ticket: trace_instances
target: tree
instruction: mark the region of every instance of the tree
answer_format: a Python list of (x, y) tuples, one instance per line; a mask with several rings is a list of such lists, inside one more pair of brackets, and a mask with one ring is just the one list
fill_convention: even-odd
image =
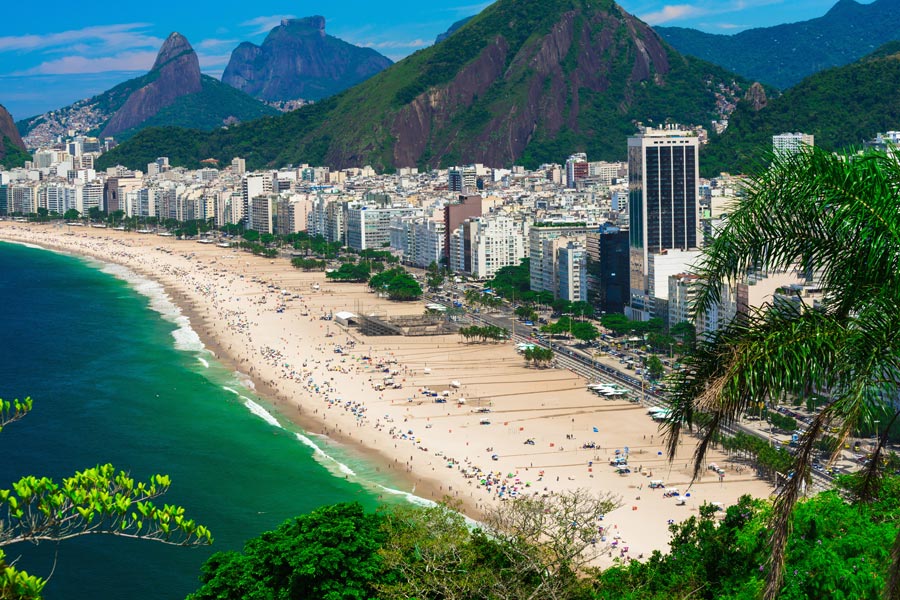
[[(16, 569), (15, 565), (6, 563), (3, 548), (18, 543), (58, 542), (86, 535), (103, 534), (152, 540), (175, 545), (195, 545), (212, 543), (211, 533), (207, 528), (185, 517), (185, 509), (178, 506), (157, 506), (153, 501), (168, 490), (171, 481), (164, 475), (155, 475), (146, 482), (137, 482), (127, 473), (107, 464), (81, 471), (57, 483), (46, 477), (26, 476), (12, 484), (12, 489), (0, 489), (0, 513), (6, 513), (0, 521), (0, 598), (39, 598), (46, 581)], [(0, 431), (5, 426), (24, 417), (32, 408), (32, 400), (27, 398), (23, 401), (0, 401)]]
[(370, 288), (376, 291), (383, 291), (392, 300), (404, 301), (413, 300), (420, 298), (422, 294), (422, 288), (412, 275), (410, 275), (403, 267), (397, 267), (384, 271), (372, 277), (369, 281)]
[[(598, 526), (604, 516), (622, 504), (620, 498), (611, 494), (595, 495), (588, 490), (577, 489), (563, 491), (548, 495), (523, 496), (510, 502), (495, 504), (488, 508), (483, 520), (490, 536), (500, 542), (499, 550), (505, 554), (511, 571), (515, 573), (514, 580), (530, 581), (528, 597), (553, 599), (568, 598), (578, 585), (578, 576), (608, 547), (599, 541)], [(501, 589), (493, 590), (496, 595), (485, 594), (481, 597), (504, 597)], [(503, 583), (497, 580), (497, 589)]]
[(657, 381), (663, 377), (665, 371), (663, 363), (657, 355), (653, 354), (648, 357), (646, 364), (646, 368), (648, 376), (652, 381)]
[(682, 321), (672, 326), (670, 333), (671, 335), (680, 339), (686, 350), (689, 351), (693, 349), (696, 343), (696, 330), (693, 324), (687, 321)]
[(443, 285), (445, 278), (444, 272), (440, 268), (438, 264), (433, 260), (427, 269), (427, 278), (426, 282), (431, 291), (436, 291)]
[(583, 342), (589, 342), (598, 338), (600, 334), (596, 327), (592, 323), (585, 321), (577, 321), (571, 323), (571, 334), (577, 339)]
[[(700, 470), (706, 449), (721, 427), (732, 422), (758, 399), (807, 398), (817, 390), (829, 390), (830, 399), (811, 422), (792, 459), (794, 475), (783, 486), (775, 504), (765, 599), (775, 599), (782, 584), (792, 511), (808, 478), (817, 439), (833, 426), (841, 440), (861, 426), (874, 426), (875, 414), (899, 415), (892, 403), (900, 393), (900, 274), (896, 264), (900, 251), (900, 214), (897, 210), (896, 182), (900, 179), (899, 159), (882, 152), (839, 155), (808, 147), (799, 153), (772, 157), (771, 167), (758, 169), (747, 183), (746, 196), (737, 204), (697, 269), (701, 280), (695, 310), (699, 313), (709, 311), (719, 299), (721, 283), (739, 280), (753, 269), (775, 272), (798, 268), (815, 274), (823, 299), (814, 306), (802, 302), (778, 302), (736, 319), (724, 329), (698, 343), (697, 349), (682, 362), (686, 368), (673, 379), (667, 437), (670, 458), (674, 455), (683, 426), (697, 426), (702, 437), (696, 456), (695, 473)], [(886, 423), (861, 489), (861, 497), (867, 499), (880, 474), (880, 460), (890, 423)], [(887, 598), (900, 592), (900, 530), (894, 540), (894, 558), (888, 579)]]
[(79, 219), (80, 215), (79, 211), (73, 208), (74, 209), (69, 209), (65, 212), (63, 216), (66, 221), (75, 221)]
[(486, 548), (497, 544), (478, 531), (471, 532), (463, 516), (443, 503), (436, 506), (423, 508), (404, 506), (388, 511), (385, 516), (386, 540), (379, 554), (387, 571), (396, 573), (395, 577), (387, 578), (377, 586), (380, 597), (389, 600), (405, 600), (409, 598), (442, 598), (450, 600), (484, 597), (481, 593), (490, 582), (498, 579), (499, 570), (485, 560)]
[(582, 301), (575, 301), (577, 302), (572, 302), (568, 308), (568, 312), (580, 319), (591, 318), (594, 316), (595, 309), (590, 303)]
[(301, 598), (320, 598), (329, 600), (362, 599), (374, 597), (373, 585), (381, 570), (381, 560), (377, 553), (385, 536), (381, 533), (382, 517), (376, 514), (366, 513), (358, 502), (321, 507), (309, 514), (287, 520), (277, 528), (247, 542), (242, 552), (219, 552), (210, 557), (203, 567), (200, 589), (188, 596), (188, 600), (259, 600)]
[(531, 362), (536, 366), (545, 366), (551, 363), (555, 354), (552, 349), (539, 346), (533, 346), (525, 349), (523, 353), (526, 362)]
[(533, 321), (537, 319), (537, 314), (535, 310), (530, 306), (526, 305), (521, 305), (516, 308), (514, 312), (516, 316), (523, 320), (529, 321)]
[(88, 210), (88, 214), (91, 221), (98, 221), (102, 219), (104, 215), (104, 213), (99, 207), (95, 206), (91, 206)]

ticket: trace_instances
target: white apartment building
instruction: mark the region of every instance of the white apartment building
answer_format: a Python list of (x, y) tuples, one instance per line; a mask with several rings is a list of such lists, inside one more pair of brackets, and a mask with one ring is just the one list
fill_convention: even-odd
[(422, 215), (421, 209), (405, 206), (400, 206), (385, 208), (378, 208), (370, 206), (352, 206), (347, 209), (347, 245), (355, 250), (372, 249), (380, 249), (390, 244), (390, 226), (393, 219), (409, 216)]
[(490, 279), (501, 267), (517, 265), (525, 255), (525, 248), (523, 230), (524, 224), (510, 217), (500, 216), (471, 218), (463, 222), (451, 237), (450, 268), (455, 271), (467, 273), (479, 279)]
[(559, 291), (556, 282), (556, 246), (546, 246), (544, 242), (562, 237), (578, 239), (579, 235), (582, 239), (588, 232), (597, 230), (598, 224), (591, 222), (580, 222), (578, 223), (537, 223), (531, 226), (528, 233), (528, 255), (530, 259), (530, 285), (532, 291), (549, 291), (555, 294)]
[[(557, 290), (556, 297), (572, 302), (581, 301), (586, 302), (588, 297), (587, 272), (587, 255), (584, 240), (579, 241), (567, 239), (565, 244), (559, 244), (557, 251)], [(562, 238), (549, 243), (561, 242)]]
[(814, 136), (810, 134), (800, 133), (784, 133), (772, 136), (773, 149), (775, 153), (781, 155), (798, 153), (803, 146), (814, 146)]
[(668, 326), (671, 327), (685, 321), (694, 324), (697, 336), (706, 336), (726, 326), (736, 315), (738, 311), (738, 297), (734, 289), (726, 284), (722, 285), (720, 291), (720, 301), (713, 306), (709, 310), (699, 314), (694, 314), (696, 298), (703, 280), (696, 275), (685, 273), (680, 273), (669, 277), (668, 306)]

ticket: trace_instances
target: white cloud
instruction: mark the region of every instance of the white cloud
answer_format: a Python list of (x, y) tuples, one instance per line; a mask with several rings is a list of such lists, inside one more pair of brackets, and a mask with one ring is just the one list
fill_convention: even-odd
[(144, 32), (150, 25), (146, 23), (126, 23), (120, 24), (87, 27), (82, 29), (37, 35), (0, 36), (0, 52), (25, 51), (42, 51), (49, 52), (63, 50), (70, 51), (74, 46), (85, 52), (108, 52), (161, 46), (164, 40)]
[(208, 54), (198, 53), (199, 62), (201, 69), (205, 72), (212, 70), (223, 70), (229, 61), (231, 56), (230, 52), (226, 54)]
[(661, 10), (642, 15), (640, 19), (651, 25), (656, 25), (682, 19), (704, 15), (708, 13), (707, 9), (693, 5), (685, 4), (679, 5), (666, 5)]
[(203, 40), (192, 46), (197, 50), (205, 50), (220, 49), (224, 47), (235, 47), (242, 41), (235, 39), (221, 39), (212, 38)]
[[(701, 0), (694, 4), (665, 5), (659, 10), (647, 13), (640, 16), (642, 20), (650, 24), (655, 25), (702, 16), (730, 14), (737, 14), (747, 10), (777, 4), (782, 4), (785, 0), (734, 0), (727, 2), (719, 0)], [(737, 26), (730, 27), (728, 23), (711, 25), (715, 27), (725, 29), (734, 29), (741, 28), (744, 26)]]
[(377, 49), (417, 48), (421, 48), (430, 45), (431, 42), (420, 39), (415, 39), (408, 41), (392, 40), (377, 42), (360, 42), (356, 45)]
[(95, 73), (102, 73), (112, 71), (149, 71), (157, 57), (157, 51), (136, 52), (124, 52), (116, 56), (108, 57), (91, 58), (83, 56), (68, 56), (44, 62), (37, 66), (12, 75), (61, 75)]
[(252, 28), (252, 35), (267, 33), (272, 29), (280, 24), (283, 19), (292, 19), (297, 18), (293, 15), (271, 15), (267, 16), (259, 16), (239, 24), (243, 27)]

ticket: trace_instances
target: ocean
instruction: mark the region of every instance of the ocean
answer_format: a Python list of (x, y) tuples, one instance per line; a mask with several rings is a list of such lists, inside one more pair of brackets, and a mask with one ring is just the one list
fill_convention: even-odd
[(349, 450), (304, 433), (279, 417), (253, 391), (249, 380), (217, 363), (157, 283), (137, 277), (121, 267), (0, 242), (0, 398), (34, 398), (34, 409), (25, 419), (7, 426), (0, 434), (0, 489), (26, 474), (45, 475), (58, 480), (84, 468), (109, 462), (143, 480), (155, 473), (168, 473), (174, 482), (162, 502), (183, 505), (190, 516), (211, 529), (215, 539), (213, 547), (187, 548), (106, 536), (84, 537), (58, 544), (5, 546), (8, 561), (20, 557), (18, 567), (46, 578), (58, 560), (44, 595), (49, 599), (180, 599), (198, 587), (201, 564), (215, 551), (240, 549), (246, 540), (290, 518), (325, 504), (354, 500), (374, 509), (380, 494), (396, 499), (391, 483), (370, 464)]

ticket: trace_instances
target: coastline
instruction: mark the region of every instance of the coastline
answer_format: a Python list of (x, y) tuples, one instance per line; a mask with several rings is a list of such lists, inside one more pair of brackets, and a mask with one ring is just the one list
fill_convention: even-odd
[[(753, 469), (727, 460), (720, 453), (710, 457), (726, 470), (728, 482), (709, 474), (691, 486), (691, 502), (679, 508), (659, 490), (645, 489), (651, 479), (661, 479), (685, 493), (690, 477), (685, 463), (694, 448), (686, 444), (671, 465), (658, 453), (663, 449), (657, 427), (640, 407), (626, 402), (600, 399), (584, 389), (584, 381), (566, 370), (526, 368), (510, 344), (465, 344), (454, 335), (429, 338), (365, 337), (318, 318), (322, 313), (348, 310), (400, 315), (422, 313), (422, 303), (393, 303), (377, 298), (362, 285), (329, 283), (321, 273), (302, 273), (283, 260), (265, 259), (215, 246), (104, 229), (76, 228), (69, 232), (50, 226), (0, 222), (0, 238), (121, 265), (162, 285), (206, 347), (223, 366), (252, 378), (256, 390), (285, 418), (313, 435), (322, 435), (369, 460), (408, 492), (435, 502), (447, 495), (460, 502), (464, 513), (477, 520), (483, 506), (515, 494), (542, 493), (577, 487), (621, 495), (623, 505), (606, 518), (631, 548), (629, 552), (610, 552), (607, 559), (636, 557), (668, 546), (668, 520), (679, 521), (695, 513), (701, 501), (735, 502), (742, 493), (766, 497), (772, 487), (747, 473)], [(606, 463), (616, 450), (628, 452), (638, 473), (617, 476)], [(385, 370), (402, 382), (402, 389), (374, 390)], [(421, 396), (423, 387), (449, 392), (450, 402), (436, 403)], [(491, 414), (476, 413), (477, 408), (490, 408)], [(453, 401), (465, 396), (466, 404)]]

